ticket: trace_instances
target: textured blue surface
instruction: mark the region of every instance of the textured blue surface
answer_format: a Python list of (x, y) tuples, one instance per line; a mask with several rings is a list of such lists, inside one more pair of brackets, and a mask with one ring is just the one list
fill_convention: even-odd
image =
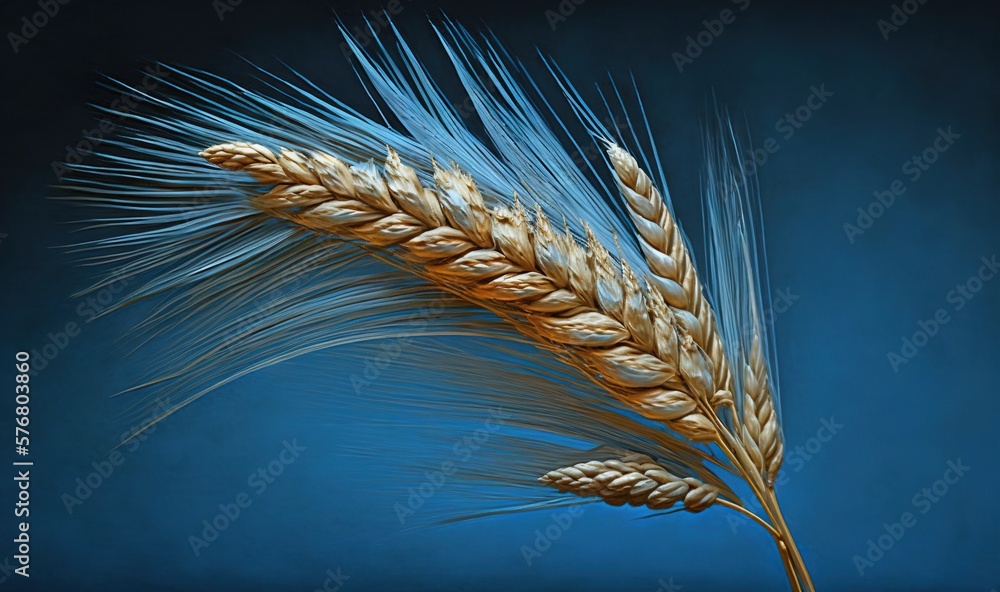
[[(578, 84), (634, 72), (665, 162), (677, 213), (698, 245), (700, 122), (710, 89), (745, 123), (756, 145), (773, 149), (759, 171), (769, 251), (774, 306), (789, 459), (778, 495), (820, 590), (990, 590), (1000, 584), (997, 485), (995, 366), (1000, 282), (972, 280), (998, 251), (996, 16), (972, 3), (927, 2), (885, 40), (877, 23), (894, 12), (890, 3), (827, 4), (804, 8), (767, 2), (660, 5), (586, 0), (562, 21), (545, 16), (560, 3), (457, 5), (402, 1), (396, 18), (415, 45), (435, 43), (422, 16), (444, 7), (451, 17), (474, 26), (482, 19), (513, 52), (535, 65), (534, 46), (553, 56)], [(287, 3), (291, 17), (275, 18), (275, 7), (246, 1), (220, 19), (208, 1), (139, 8), (130, 3), (67, 4), (29, 43), (5, 54), (11, 156), (0, 220), (4, 326), (0, 355), (42, 348), (70, 322), (83, 327), (33, 380), (32, 585), (9, 575), (0, 589), (161, 590), (313, 590), (339, 578), (343, 590), (667, 590), (783, 589), (787, 585), (769, 536), (721, 509), (638, 521), (629, 509), (587, 506), (530, 566), (521, 550), (556, 520), (549, 511), (502, 516), (430, 529), (406, 530), (393, 510), (427, 479), (418, 473), (383, 483), (380, 471), (401, 475), (388, 455), (358, 457), (345, 448), (358, 428), (377, 431), (405, 457), (452, 459), (452, 447), (480, 425), (447, 426), (440, 446), (416, 450), (377, 414), (332, 403), (353, 396), (351, 369), (325, 360), (324, 396), (301, 378), (306, 360), (260, 373), (225, 387), (169, 419), (137, 445), (120, 448), (121, 461), (84, 502), (67, 511), (63, 494), (71, 494), (140, 416), (127, 415), (133, 399), (107, 397), (138, 380), (146, 354), (130, 356), (115, 340), (148, 311), (149, 303), (90, 323), (87, 300), (70, 296), (91, 278), (50, 247), (72, 240), (63, 224), (80, 214), (44, 199), (55, 181), (51, 165), (94, 124), (84, 104), (113, 101), (93, 85), (95, 69), (136, 83), (146, 58), (197, 66), (243, 81), (253, 75), (227, 48), (270, 68), (285, 60), (345, 101), (363, 106), (365, 97), (342, 55), (327, 3)], [(681, 73), (672, 58), (728, 7), (734, 19)], [(250, 502), (212, 544), (194, 554), (189, 538), (237, 499)], [(861, 235), (844, 231), (897, 179), (905, 190)], [(909, 161), (933, 146), (941, 128), (959, 135), (917, 179)], [(305, 448), (265, 487), (250, 475), (279, 459), (285, 441)], [(833, 94), (799, 126), (779, 122), (806, 102), (816, 87)], [(11, 2), (1, 10), (10, 31), (39, 8), (34, 2)], [(869, 554), (869, 540), (889, 548), (860, 575), (854, 556)], [(971, 468), (945, 491), (937, 482), (958, 461)], [(904, 338), (923, 344), (917, 332), (938, 314), (938, 328), (922, 347), (904, 347)], [(384, 6), (371, 2), (336, 8), (346, 18)], [(898, 521), (911, 524), (898, 540), (881, 539)], [(448, 481), (426, 503), (449, 504)], [(10, 512), (2, 510), (3, 541), (15, 530)], [(14, 492), (5, 476), (2, 505), (13, 504)], [(894, 368), (889, 353), (915, 354)], [(0, 425), (12, 430), (10, 403)], [(824, 422), (841, 425), (830, 438)]]

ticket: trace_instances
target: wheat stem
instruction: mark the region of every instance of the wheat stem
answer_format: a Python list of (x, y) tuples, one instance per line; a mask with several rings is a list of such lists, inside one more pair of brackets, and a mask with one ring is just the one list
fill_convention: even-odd
[(779, 552), (781, 556), (783, 565), (786, 572), (786, 576), (789, 581), (792, 588), (793, 592), (802, 592), (802, 584), (797, 572), (795, 564), (792, 557), (789, 553), (787, 547), (782, 540), (778, 540)]
[(786, 542), (795, 568), (810, 592), (815, 590), (810, 574), (800, 553), (790, 533), (790, 529), (784, 519), (773, 488), (769, 487), (768, 494), (774, 509), (772, 520), (776, 522), (776, 526), (781, 532), (785, 533), (782, 540)]
[[(773, 525), (767, 530), (778, 533), (775, 539), (781, 558), (786, 564), (786, 570), (790, 583), (794, 590), (801, 590), (800, 579), (806, 582), (808, 591), (813, 592), (814, 588), (810, 576), (789, 529), (782, 516), (773, 490), (770, 484), (765, 483), (754, 462), (733, 434), (726, 428), (715, 414), (710, 414), (720, 435), (716, 443), (739, 471), (754, 493)], [(790, 564), (792, 571), (788, 571), (788, 564)]]
[(715, 503), (722, 506), (730, 508), (747, 516), (756, 522), (764, 528), (771, 534), (777, 545), (787, 577), (792, 587), (794, 592), (801, 592), (801, 586), (796, 575), (795, 566), (793, 562), (787, 546), (782, 539), (782, 535), (769, 524), (757, 515), (742, 506), (735, 504), (724, 499), (719, 499)]
[(722, 506), (727, 507), (743, 514), (756, 522), (770, 533), (775, 539), (780, 540), (781, 536), (773, 527), (757, 515), (744, 507), (724, 499), (718, 499), (715, 503)]

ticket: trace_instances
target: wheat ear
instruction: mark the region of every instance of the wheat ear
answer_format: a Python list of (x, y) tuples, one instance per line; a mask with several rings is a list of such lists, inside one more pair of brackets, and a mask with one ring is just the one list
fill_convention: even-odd
[[(662, 421), (693, 441), (717, 442), (752, 487), (777, 528), (776, 539), (792, 583), (797, 585), (792, 569), (809, 578), (772, 495), (768, 495), (759, 471), (742, 446), (712, 410), (720, 404), (716, 383), (717, 366), (695, 338), (704, 339), (711, 313), (705, 300), (691, 314), (697, 322), (673, 311), (666, 296), (673, 292), (641, 285), (634, 272), (623, 263), (619, 272), (606, 248), (589, 231), (586, 249), (569, 234), (556, 233), (541, 210), (532, 229), (523, 206), (515, 199), (513, 207), (489, 210), (471, 178), (458, 170), (434, 169), (434, 187), (423, 186), (414, 170), (404, 164), (390, 147), (382, 172), (372, 164), (350, 167), (330, 155), (282, 150), (277, 154), (260, 145), (239, 142), (216, 145), (199, 154), (224, 169), (248, 173), (261, 183), (274, 186), (268, 193), (255, 197), (256, 205), (267, 212), (316, 231), (360, 240), (371, 246), (395, 249), (414, 271), (441, 286), (504, 316), (521, 331), (546, 346), (562, 352), (590, 378), (645, 417)], [(680, 285), (699, 286), (688, 255), (673, 251), (686, 267)], [(623, 187), (641, 189), (651, 196), (652, 185), (644, 174)]]
[(711, 402), (711, 407), (728, 406), (734, 414), (734, 432), (730, 432), (715, 414), (705, 413), (717, 427), (718, 443), (754, 490), (769, 516), (786, 533), (776, 538), (793, 585), (799, 585), (792, 572), (797, 572), (808, 588), (813, 589), (811, 579), (780, 512), (773, 486), (783, 460), (784, 447), (765, 360), (760, 343), (760, 328), (755, 309), (752, 342), (743, 370), (743, 413), (737, 413), (732, 392), (733, 380), (722, 338), (717, 329), (712, 309), (702, 290), (696, 271), (680, 230), (669, 209), (647, 173), (643, 171), (634, 157), (619, 146), (611, 144), (607, 151), (634, 224), (655, 285), (681, 321), (696, 338), (713, 363), (713, 377), (719, 389)]
[(693, 262), (680, 229), (660, 193), (632, 155), (617, 145), (611, 144), (606, 151), (613, 166), (621, 193), (625, 198), (630, 216), (637, 231), (640, 244), (649, 266), (653, 283), (697, 342), (708, 354), (713, 364), (713, 376), (718, 389), (729, 394), (729, 399), (723, 394), (716, 398), (717, 405), (731, 402), (732, 377), (720, 335), (717, 330), (712, 309), (704, 294)]
[(674, 475), (646, 455), (631, 453), (618, 460), (592, 461), (554, 470), (539, 478), (539, 482), (582, 497), (599, 497), (606, 503), (613, 506), (629, 505), (636, 506), (645, 506), (653, 510), (663, 510), (671, 508), (678, 502), (683, 502), (684, 509), (693, 513), (699, 512), (714, 504), (723, 505), (746, 515), (765, 528), (782, 547), (781, 535), (773, 527), (745, 508), (720, 497), (717, 488), (691, 477), (681, 478)]
[(282, 150), (277, 155), (265, 147), (244, 142), (212, 146), (200, 155), (227, 170), (247, 172), (262, 183), (276, 185), (269, 193), (256, 197), (258, 207), (317, 231), (360, 239), (373, 246), (401, 248), (407, 261), (441, 287), (517, 318), (511, 319), (521, 332), (570, 354), (590, 377), (645, 417), (660, 420), (695, 442), (717, 440), (714, 423), (698, 411), (698, 401), (708, 401), (714, 392), (710, 360), (655, 290), (645, 289), (626, 265), (619, 274), (609, 253), (590, 232), (586, 249), (567, 234), (555, 233), (547, 217), (539, 210), (533, 229), (519, 201), (512, 207), (488, 211), (472, 179), (460, 171), (434, 168), (435, 187), (423, 187), (413, 169), (403, 164), (390, 148), (383, 172), (370, 165), (349, 167), (330, 155)]
[(742, 425), (743, 442), (750, 456), (763, 475), (767, 478), (769, 486), (773, 486), (784, 457), (784, 447), (781, 431), (770, 388), (770, 383), (764, 358), (761, 351), (759, 336), (755, 334), (752, 340), (752, 345), (748, 361), (744, 365), (744, 378), (743, 383), (744, 395)]
[(709, 507), (718, 497), (718, 488), (691, 477), (683, 478), (675, 476), (647, 456), (639, 454), (630, 454), (618, 460), (592, 461), (554, 470), (539, 478), (539, 482), (582, 497), (600, 497), (604, 502), (614, 506), (628, 505), (637, 506), (646, 506), (654, 510), (668, 509), (678, 502), (683, 502), (684, 508), (691, 512), (699, 512)]
[[(695, 268), (681, 232), (666, 203), (648, 175), (633, 156), (613, 143), (607, 151), (651, 272), (653, 282), (693, 337), (708, 354), (713, 364), (713, 374), (719, 393), (715, 396), (713, 407), (728, 405), (736, 412), (732, 397), (732, 375), (721, 336), (717, 329), (712, 309), (704, 294)], [(755, 326), (751, 350), (743, 370), (743, 411), (737, 436), (741, 436), (747, 452), (757, 468), (771, 483), (776, 477), (783, 459), (783, 443), (764, 358), (760, 346), (759, 332)]]

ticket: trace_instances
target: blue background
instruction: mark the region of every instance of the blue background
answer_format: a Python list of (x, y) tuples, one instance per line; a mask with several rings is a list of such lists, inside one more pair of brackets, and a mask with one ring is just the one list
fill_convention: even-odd
[[(876, 21), (891, 18), (892, 3), (749, 3), (651, 3), (587, 0), (553, 28), (544, 12), (559, 9), (559, 1), (474, 3), (403, 1), (396, 21), (441, 74), (447, 71), (424, 16), (440, 10), (471, 27), (486, 25), (540, 73), (535, 47), (552, 56), (578, 84), (635, 73), (659, 144), (679, 217), (700, 245), (698, 182), (706, 94), (712, 91), (741, 118), (757, 145), (774, 136), (778, 148), (758, 170), (767, 230), (772, 288), (794, 295), (793, 305), (774, 316), (782, 377), (784, 430), (789, 448), (813, 446), (786, 464), (788, 480), (778, 491), (787, 517), (821, 590), (990, 590), (1000, 585), (998, 512), (996, 360), (1000, 283), (990, 281), (959, 311), (947, 295), (998, 251), (996, 13), (984, 3), (928, 1), (885, 41)], [(395, 432), (370, 413), (348, 412), (331, 402), (352, 396), (349, 368), (326, 362), (326, 395), (296, 388), (303, 365), (279, 366), (227, 386), (159, 425), (71, 515), (62, 501), (141, 415), (129, 414), (134, 399), (108, 397), (136, 382), (144, 354), (129, 358), (117, 338), (147, 313), (149, 303), (87, 324), (74, 294), (93, 277), (53, 247), (73, 240), (65, 223), (81, 213), (46, 199), (55, 180), (51, 166), (95, 124), (87, 104), (113, 99), (95, 85), (98, 71), (137, 83), (147, 59), (190, 65), (246, 81), (253, 73), (233, 52), (272, 69), (284, 60), (351, 105), (368, 104), (339, 47), (332, 7), (351, 24), (387, 3), (241, 2), (220, 21), (210, 1), (166, 3), (69, 2), (17, 53), (4, 45), (6, 178), (0, 214), (3, 330), (0, 356), (43, 346), (70, 321), (83, 329), (33, 381), (32, 584), (7, 576), (0, 590), (313, 590), (322, 586), (328, 569), (349, 576), (341, 590), (655, 590), (670, 582), (684, 590), (786, 589), (771, 539), (758, 528), (733, 523), (724, 509), (645, 520), (629, 509), (589, 505), (544, 555), (528, 567), (520, 552), (552, 519), (548, 512), (523, 513), (419, 530), (402, 529), (391, 507), (423, 480), (380, 482), (393, 458), (351, 456), (349, 434), (361, 424), (391, 442)], [(187, 539), (244, 490), (254, 503), (197, 558)], [(283, 441), (296, 439), (306, 450), (259, 496), (247, 485), (247, 476), (278, 457)], [(737, 16), (682, 73), (671, 58), (727, 7)], [(853, 561), (906, 511), (917, 521), (862, 577)], [(887, 357), (942, 307), (950, 320), (896, 372)], [(844, 228), (899, 178), (907, 189), (864, 233), (849, 240)], [(949, 126), (961, 137), (915, 181), (901, 169)], [(834, 94), (788, 138), (775, 125), (821, 85)], [(971, 469), (924, 513), (913, 500), (958, 460)], [(15, 0), (0, 8), (0, 30), (13, 32), (39, 5)], [(0, 541), (14, 533), (12, 480), (2, 477)], [(843, 427), (826, 443), (810, 442), (830, 418)], [(0, 426), (12, 431), (13, 403), (5, 399)], [(448, 427), (458, 440), (477, 425)], [(13, 554), (10, 542), (0, 544), (0, 558)]]

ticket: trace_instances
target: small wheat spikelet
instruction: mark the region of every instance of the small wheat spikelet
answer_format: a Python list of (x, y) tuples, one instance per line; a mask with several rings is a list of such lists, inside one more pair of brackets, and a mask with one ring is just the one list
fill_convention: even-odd
[[(504, 438), (504, 450), (489, 458), (486, 478), (533, 485), (556, 503), (598, 502), (655, 511), (740, 511), (772, 535), (793, 590), (813, 590), (810, 576), (781, 513), (773, 488), (784, 454), (773, 348), (759, 316), (767, 279), (759, 277), (761, 243), (751, 184), (733, 156), (738, 147), (726, 118), (720, 115), (707, 143), (705, 181), (709, 273), (702, 275), (671, 205), (652, 139), (615, 136), (565, 79), (555, 74), (580, 128), (604, 152), (604, 164), (576, 159), (579, 148), (553, 131), (568, 126), (534, 106), (549, 103), (501, 51), (447, 22), (438, 31), (486, 135), (474, 135), (401, 38), (395, 62), (381, 45), (369, 52), (347, 38), (378, 105), (396, 124), (376, 121), (311, 91), (283, 83), (282, 101), (214, 78), (169, 68), (174, 95), (153, 98), (156, 115), (121, 114), (135, 123), (135, 135), (105, 156), (107, 167), (75, 167), (74, 198), (127, 212), (112, 229), (128, 229), (82, 245), (114, 268), (94, 289), (114, 279), (141, 275), (151, 278), (132, 292), (129, 302), (166, 293), (167, 300), (140, 330), (153, 336), (170, 325), (187, 347), (172, 351), (142, 387), (171, 389), (186, 394), (160, 420), (220, 385), (249, 372), (315, 351), (406, 335), (405, 314), (434, 300), (433, 335), (474, 337), (488, 344), (488, 359), (477, 360), (472, 352), (454, 351), (431, 381), (423, 360), (393, 370), (405, 386), (386, 399), (425, 407), (444, 417), (465, 418), (477, 404), (502, 408), (527, 435)], [(297, 279), (282, 288), (279, 307), (255, 305), (289, 274)], [(545, 442), (553, 434), (591, 445), (578, 449)], [(730, 481), (754, 495), (759, 511), (742, 500)], [(439, 346), (428, 342), (420, 356), (432, 356)]]

